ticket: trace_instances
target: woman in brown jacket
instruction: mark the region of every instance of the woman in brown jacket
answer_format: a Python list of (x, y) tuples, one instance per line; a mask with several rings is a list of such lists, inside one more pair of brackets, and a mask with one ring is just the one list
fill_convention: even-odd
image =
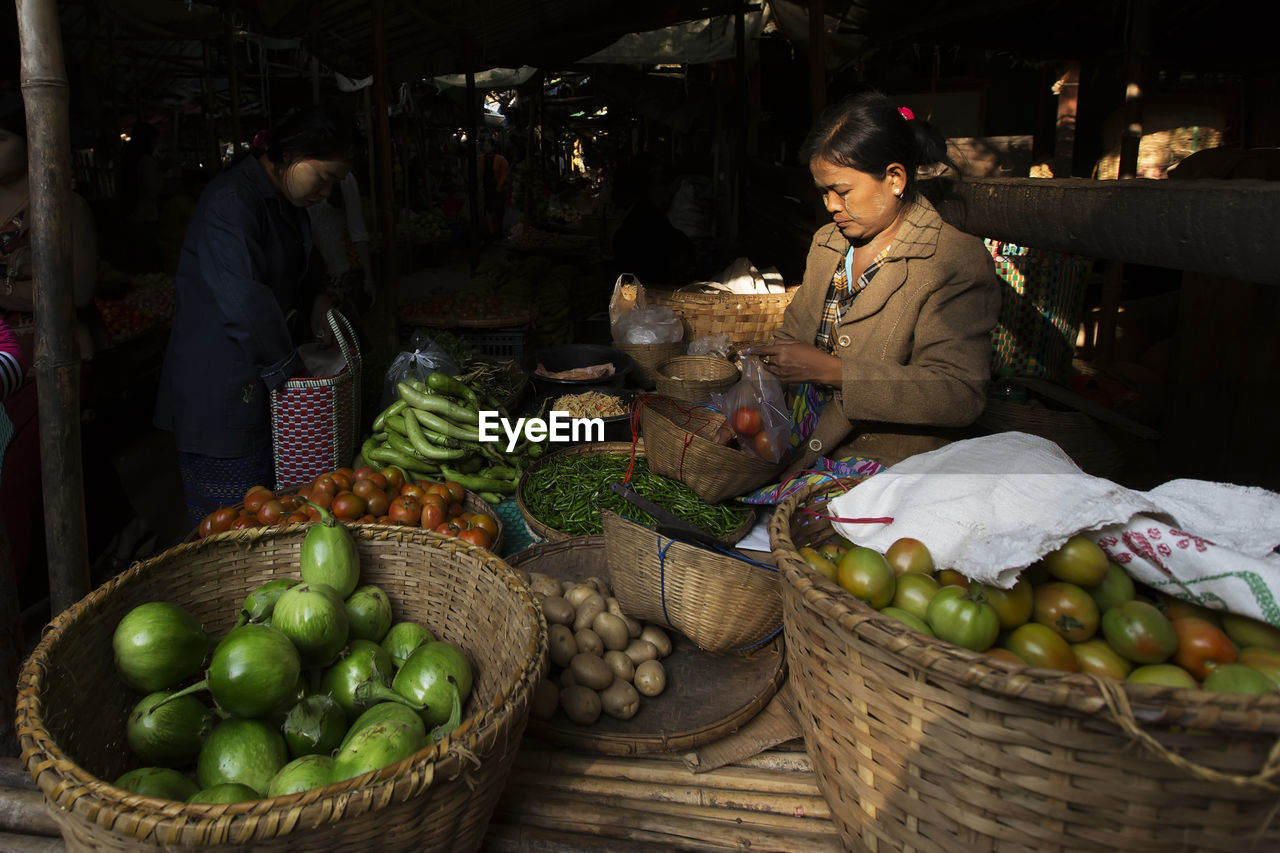
[(823, 116), (801, 149), (832, 222), (816, 232), (808, 254), (804, 278), (771, 345), (753, 348), (768, 370), (794, 389), (793, 427), (801, 448), (792, 470), (808, 466), (816, 457), (868, 456), (890, 465), (910, 455), (939, 447), (978, 417), (984, 406), (991, 361), (991, 332), (997, 320), (1001, 296), (993, 264), (980, 238), (960, 232), (946, 223), (919, 190), (920, 173), (936, 163), (950, 164), (942, 137), (924, 122), (911, 120), (883, 95), (871, 92), (853, 96)]

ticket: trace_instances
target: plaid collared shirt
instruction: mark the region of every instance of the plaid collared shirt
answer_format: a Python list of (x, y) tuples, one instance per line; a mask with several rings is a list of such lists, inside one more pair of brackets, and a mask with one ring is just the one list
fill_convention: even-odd
[(825, 300), (823, 311), (814, 341), (816, 347), (833, 355), (836, 350), (836, 340), (833, 333), (839, 320), (848, 309), (858, 294), (868, 286), (871, 280), (882, 265), (891, 247), (891, 243), (876, 256), (852, 285), (848, 280), (845, 263), (838, 264)]
[[(860, 292), (865, 289), (882, 265), (892, 245), (886, 247), (870, 263), (857, 280), (850, 284), (845, 263), (838, 264), (827, 294), (819, 324), (814, 340), (814, 346), (830, 354), (836, 354), (837, 337), (834, 333), (839, 321)], [(791, 443), (795, 447), (812, 433), (822, 409), (833, 396), (833, 389), (810, 382), (801, 385), (796, 391), (792, 406), (792, 430)]]

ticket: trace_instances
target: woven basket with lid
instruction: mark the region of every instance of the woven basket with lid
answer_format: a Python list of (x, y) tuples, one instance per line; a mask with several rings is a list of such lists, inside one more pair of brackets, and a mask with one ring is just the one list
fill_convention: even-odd
[(691, 342), (703, 337), (723, 334), (729, 336), (731, 342), (770, 340), (775, 329), (781, 325), (785, 311), (799, 286), (794, 286), (786, 289), (784, 293), (770, 294), (699, 293), (648, 289), (645, 294), (649, 304), (669, 307), (682, 317), (685, 328), (685, 342)]
[(1011, 664), (928, 637), (868, 607), (808, 567), (796, 550), (832, 535), (823, 510), (831, 487), (819, 484), (782, 502), (770, 523), (771, 546), (781, 572), (788, 665), (806, 745), (822, 791), (847, 847), (869, 849), (1044, 851), (1260, 851), (1280, 848), (1280, 822), (1274, 820), (1280, 791), (1280, 697), (1221, 694), (1149, 685)]
[(361, 562), (361, 582), (376, 584), (389, 594), (397, 620), (417, 620), (466, 653), (476, 679), (458, 730), (401, 762), (352, 779), (285, 797), (219, 805), (187, 804), (135, 795), (109, 783), (135, 764), (124, 740), (125, 719), (140, 696), (122, 685), (112, 659), (112, 635), (119, 620), (135, 605), (163, 599), (188, 609), (214, 637), (231, 628), (245, 594), (273, 577), (296, 576), (299, 548), (309, 524), (230, 531), (176, 547), (134, 566), (65, 611), (49, 627), (20, 675), (16, 725), (25, 765), (38, 784), (69, 850), (331, 851), (337, 849), (398, 851), (478, 849), (525, 730), (530, 702), (546, 657), (548, 633), (539, 607), (511, 569), (488, 552), (450, 537), (399, 527), (363, 525), (352, 528)]

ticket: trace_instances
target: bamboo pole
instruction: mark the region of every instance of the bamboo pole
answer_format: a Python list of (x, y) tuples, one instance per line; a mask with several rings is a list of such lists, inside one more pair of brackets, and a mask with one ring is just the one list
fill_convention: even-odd
[(5, 521), (0, 517), (0, 788), (5, 785), (4, 773), (9, 754), (17, 754), (18, 748), (16, 736), (14, 711), (17, 699), (16, 685), (20, 669), (24, 645), (21, 612), (19, 608), (15, 568), (13, 563)]
[(44, 797), (41, 792), (19, 789), (0, 789), (0, 831), (21, 833), (33, 835), (58, 836), (59, 832), (57, 825), (47, 813), (44, 806)]
[(17, 788), (32, 790), (37, 788), (35, 781), (25, 768), (19, 759), (11, 757), (0, 757), (0, 789)]
[(63, 853), (66, 848), (62, 838), (39, 836), (19, 835), (0, 832), (0, 849), (6, 853)]
[(395, 310), (398, 300), (399, 273), (396, 246), (396, 215), (389, 112), (390, 81), (386, 37), (386, 0), (373, 0), (374, 48), (373, 115), (369, 126), (374, 139), (370, 149), (376, 178), (373, 189), (378, 235), (375, 269), (377, 298), (370, 321), (378, 332), (372, 338), (388, 348), (396, 342)]
[(21, 82), (27, 118), (31, 209), (31, 235), (34, 288), (35, 340), (34, 370), (37, 384), (43, 492), (52, 614), (61, 613), (89, 590), (89, 571), (80, 425), (80, 360), (76, 338), (72, 281), (70, 139), (68, 116), (68, 90), (56, 0), (17, 0), (21, 61)]

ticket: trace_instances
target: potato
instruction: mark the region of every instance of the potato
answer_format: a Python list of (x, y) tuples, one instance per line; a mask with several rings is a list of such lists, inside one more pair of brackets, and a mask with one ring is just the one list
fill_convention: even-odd
[(531, 590), (535, 595), (552, 596), (559, 596), (561, 593), (560, 582), (548, 575), (538, 572), (534, 572), (530, 574), (530, 581), (529, 585)]
[(602, 638), (591, 627), (577, 632), (574, 636), (578, 651), (590, 653), (597, 656), (601, 656), (605, 650)]
[(637, 666), (642, 662), (656, 659), (658, 655), (656, 647), (649, 641), (642, 639), (634, 639), (629, 644), (624, 651), (627, 657)]
[(602, 708), (601, 699), (595, 690), (581, 686), (573, 686), (561, 691), (559, 695), (560, 706), (571, 721), (580, 725), (591, 725), (599, 718)]
[(605, 605), (604, 598), (597, 593), (593, 592), (576, 605), (577, 611), (573, 625), (574, 631), (580, 631), (587, 628), (591, 628), (596, 616), (600, 613), (605, 611)]
[(652, 697), (661, 694), (666, 686), (666, 677), (664, 668), (658, 660), (649, 660), (637, 665), (633, 681), (636, 690), (643, 695)]
[(604, 652), (603, 659), (613, 671), (616, 677), (629, 682), (634, 678), (635, 667), (631, 660), (621, 651), (612, 650)]
[(635, 687), (630, 683), (621, 679), (615, 679), (609, 687), (600, 692), (599, 696), (602, 709), (605, 714), (620, 720), (627, 720), (631, 718), (637, 713), (640, 703), (640, 697)]
[(541, 605), (544, 616), (549, 624), (558, 624), (567, 626), (572, 624), (576, 615), (574, 607), (564, 598), (560, 596), (546, 596), (541, 600)]
[(609, 666), (601, 657), (589, 653), (581, 652), (574, 656), (570, 664), (570, 669), (577, 684), (599, 690), (608, 687), (614, 680), (613, 670)]
[(558, 681), (561, 691), (577, 685), (577, 681), (573, 674), (572, 670), (567, 667), (560, 673)]
[(623, 613), (622, 618), (627, 627), (629, 637), (634, 640), (641, 636), (644, 625), (640, 620)]
[(579, 608), (584, 600), (589, 596), (598, 594), (591, 586), (581, 583), (576, 583), (564, 590), (563, 595), (575, 608)]
[(595, 618), (592, 624), (592, 629), (601, 639), (605, 650), (624, 650), (630, 642), (626, 624), (619, 616), (606, 612), (600, 612)]
[(659, 657), (666, 657), (672, 652), (672, 643), (668, 636), (660, 627), (653, 625), (646, 625), (640, 635), (640, 639), (646, 640), (654, 645)]
[(551, 718), (559, 706), (559, 689), (555, 683), (548, 679), (544, 678), (539, 683), (535, 691), (530, 708), (530, 715), (537, 719), (547, 720)]
[(606, 611), (620, 617), (626, 616), (615, 596), (610, 595), (605, 597), (606, 605)]
[(574, 636), (567, 626), (559, 624), (551, 624), (548, 629), (549, 643), (549, 658), (555, 665), (563, 667), (568, 666), (571, 659), (579, 650)]
[(611, 591), (608, 582), (597, 576), (591, 576), (584, 581), (603, 597), (610, 597)]

